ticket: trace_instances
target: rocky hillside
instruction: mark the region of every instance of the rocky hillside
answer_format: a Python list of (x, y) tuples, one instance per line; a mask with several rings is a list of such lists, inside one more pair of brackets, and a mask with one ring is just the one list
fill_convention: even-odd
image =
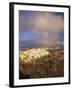
[(39, 78), (54, 77), (62, 77), (64, 74), (64, 55), (63, 50), (58, 49), (54, 49), (42, 48), (31, 48), (33, 49), (29, 49), (24, 51), (25, 50), (20, 50), (19, 55), (19, 70), (20, 74), (19, 72), (19, 78), (21, 79), (25, 78), (23, 79), (28, 78)]

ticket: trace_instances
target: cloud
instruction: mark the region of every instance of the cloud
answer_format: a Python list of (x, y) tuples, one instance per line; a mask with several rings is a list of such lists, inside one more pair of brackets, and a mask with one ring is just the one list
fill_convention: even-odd
[(62, 30), (64, 30), (64, 19), (61, 15), (57, 15), (53, 13), (49, 12), (50, 13), (46, 12), (32, 12), (32, 15), (28, 16), (30, 15), (24, 16), (21, 15), (19, 21), (20, 19), (20, 29), (26, 30), (24, 29), (27, 28), (29, 29), (30, 27), (33, 31), (37, 30), (35, 31), (44, 31), (45, 29), (52, 32), (58, 32)]
[(46, 29), (51, 32), (61, 32), (59, 31), (64, 30), (64, 21), (62, 16), (53, 14), (54, 13), (45, 13), (43, 14), (37, 15), (35, 16), (35, 20), (33, 24), (35, 30), (45, 31), (44, 30)]
[(39, 36), (41, 37), (38, 39), (41, 39), (36, 41), (39, 43), (41, 43), (48, 44), (49, 42), (54, 43), (58, 41), (59, 35), (58, 37), (59, 32), (64, 31), (64, 18), (61, 14), (57, 15), (56, 14), (52, 12), (53, 13), (49, 12), (31, 12), (33, 13), (29, 15), (31, 16), (27, 15), (23, 16), (25, 15), (22, 16), (21, 14), (19, 21), (20, 19), (19, 23), (21, 24), (19, 24), (20, 28), (20, 32), (22, 30), (26, 31), (29, 30), (30, 32), (30, 29), (33, 33), (34, 32)]
[(32, 28), (33, 28), (33, 21), (34, 23), (33, 17), (29, 16), (25, 17), (27, 16), (24, 16), (20, 15), (19, 20), (19, 27), (20, 31), (23, 30), (24, 30), (24, 31), (29, 29)]

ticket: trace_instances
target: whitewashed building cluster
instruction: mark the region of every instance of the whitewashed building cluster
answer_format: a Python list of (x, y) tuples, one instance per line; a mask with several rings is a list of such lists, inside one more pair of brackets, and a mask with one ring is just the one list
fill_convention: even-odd
[(38, 49), (32, 48), (34, 49), (30, 49), (25, 51), (20, 51), (19, 55), (20, 59), (26, 62), (31, 62), (32, 59), (38, 60), (36, 59), (46, 55), (50, 55), (49, 54), (48, 50), (47, 52), (46, 49), (42, 48), (36, 48)]

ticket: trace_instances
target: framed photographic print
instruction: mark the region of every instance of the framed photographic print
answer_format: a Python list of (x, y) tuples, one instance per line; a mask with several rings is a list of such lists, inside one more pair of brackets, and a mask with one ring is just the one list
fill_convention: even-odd
[(18, 3), (12, 2), (9, 4), (10, 12), (9, 10), (10, 16), (10, 20), (9, 18), (10, 30), (9, 37), (10, 49), (9, 47), (10, 52), (9, 73), (9, 86), (12, 87), (31, 86), (57, 85), (64, 84), (70, 84), (70, 6), (62, 5), (53, 5), (43, 4), (25, 3)]

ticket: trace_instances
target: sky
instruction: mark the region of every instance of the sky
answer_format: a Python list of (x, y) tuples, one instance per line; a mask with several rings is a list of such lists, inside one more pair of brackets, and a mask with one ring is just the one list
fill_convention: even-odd
[(23, 46), (27, 47), (25, 46), (42, 45), (47, 46), (52, 44), (52, 45), (56, 44), (60, 42), (63, 43), (64, 41), (64, 13), (60, 12), (53, 12), (37, 11), (28, 11), (20, 10), (19, 13), (19, 41), (20, 47)]

